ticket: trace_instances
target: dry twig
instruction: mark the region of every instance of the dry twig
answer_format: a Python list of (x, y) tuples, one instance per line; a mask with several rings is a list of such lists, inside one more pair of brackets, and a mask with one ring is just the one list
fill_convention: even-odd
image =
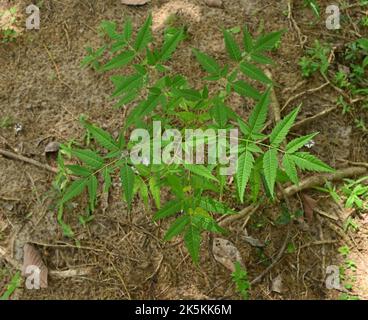
[(9, 151), (3, 150), (5, 149), (0, 149), (0, 155), (1, 155), (8, 158), (25, 162), (26, 163), (31, 164), (35, 166), (53, 173), (57, 173), (58, 172), (57, 168), (52, 167), (46, 164), (44, 164), (40, 162), (21, 155)]
[(361, 167), (351, 167), (342, 169), (330, 174), (325, 174), (315, 175), (305, 179), (300, 182), (299, 185), (293, 185), (285, 189), (285, 194), (289, 197), (301, 191), (325, 184), (328, 181), (339, 181), (343, 179), (356, 176), (360, 176), (367, 173), (367, 168)]

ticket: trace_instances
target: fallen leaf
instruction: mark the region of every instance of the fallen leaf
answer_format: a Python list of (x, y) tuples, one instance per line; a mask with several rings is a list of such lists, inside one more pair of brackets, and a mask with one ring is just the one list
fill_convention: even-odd
[[(23, 249), (24, 253), (23, 261), (22, 274), (22, 275), (26, 277), (32, 275), (34, 271), (34, 267), (39, 268), (40, 272), (39, 276), (40, 284), (40, 288), (47, 288), (48, 286), (48, 270), (46, 266), (42, 260), (42, 258), (38, 250), (32, 245), (27, 243), (28, 244), (25, 244)], [(29, 268), (32, 267), (31, 269)]]
[(44, 152), (46, 154), (55, 153), (59, 151), (60, 147), (60, 143), (59, 143), (55, 141), (53, 142), (51, 142), (46, 145)]
[(246, 236), (248, 235), (244, 236), (244, 240), (249, 244), (254, 247), (264, 247), (265, 245), (264, 243), (257, 239), (250, 236)]
[(217, 238), (215, 238), (213, 242), (213, 253), (216, 260), (217, 261), (223, 265), (232, 272), (236, 271), (235, 270), (235, 266), (234, 265), (237, 260), (241, 265), (243, 265), (242, 260), (240, 253), (236, 247), (229, 241), (225, 239)]
[(272, 292), (276, 292), (277, 293), (282, 294), (283, 290), (283, 284), (282, 277), (283, 276), (279, 275), (277, 277), (273, 279), (271, 289)]
[(12, 211), (14, 209), (14, 205), (10, 203), (4, 203), (3, 206), (3, 208), (9, 211)]
[(121, 0), (122, 4), (129, 5), (133, 5), (137, 6), (144, 5), (151, 1), (152, 0)]
[(205, 0), (205, 3), (210, 7), (221, 8), (223, 7), (223, 3), (222, 0)]
[(313, 215), (314, 209), (317, 205), (317, 201), (305, 194), (303, 194), (301, 195), (304, 209), (305, 216), (307, 220), (309, 223), (313, 221)]

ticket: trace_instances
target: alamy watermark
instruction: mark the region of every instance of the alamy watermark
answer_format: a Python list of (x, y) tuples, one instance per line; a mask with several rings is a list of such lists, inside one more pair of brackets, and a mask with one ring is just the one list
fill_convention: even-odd
[(326, 14), (328, 15), (326, 21), (326, 28), (329, 30), (337, 30), (341, 28), (340, 21), (340, 11), (339, 6), (335, 5), (328, 5), (326, 9)]
[[(333, 4), (326, 7), (325, 12), (327, 16), (325, 23), (328, 30), (336, 30), (341, 29), (340, 18), (340, 10), (338, 5)], [(40, 9), (36, 5), (32, 4), (26, 7), (26, 12), (28, 16), (26, 20), (26, 30), (40, 30)]]
[(332, 290), (334, 289), (339, 290), (341, 289), (340, 276), (340, 271), (339, 266), (333, 265), (329, 265), (331, 266), (327, 266), (326, 271), (326, 277), (325, 284), (327, 289)]
[(39, 30), (40, 28), (40, 9), (35, 5), (31, 4), (26, 8), (26, 12), (28, 16), (29, 15), (26, 20), (26, 29), (28, 30), (32, 30), (34, 29)]
[(28, 290), (39, 290), (41, 287), (41, 283), (40, 279), (41, 271), (39, 267), (34, 265), (29, 265), (25, 268), (24, 273), (24, 274), (26, 277), (25, 285)]
[(232, 129), (228, 130), (224, 129), (209, 129), (205, 130), (199, 129), (185, 129), (184, 132), (174, 128), (167, 129), (163, 132), (160, 120), (153, 122), (152, 137), (148, 130), (144, 129), (136, 129), (131, 133), (130, 140), (134, 145), (130, 153), (130, 159), (133, 164), (141, 164), (145, 165), (154, 164), (190, 164), (219, 164), (223, 166), (220, 169), (220, 175), (232, 175), (236, 173), (236, 169), (238, 150), (238, 129)]

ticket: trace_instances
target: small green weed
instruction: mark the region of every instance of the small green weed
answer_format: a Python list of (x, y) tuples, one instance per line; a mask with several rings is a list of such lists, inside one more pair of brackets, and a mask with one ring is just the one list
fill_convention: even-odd
[(246, 270), (242, 267), (238, 261), (237, 261), (234, 266), (235, 266), (235, 270), (232, 274), (232, 279), (236, 286), (237, 292), (241, 295), (242, 299), (247, 300), (249, 300), (249, 296), (250, 284)]

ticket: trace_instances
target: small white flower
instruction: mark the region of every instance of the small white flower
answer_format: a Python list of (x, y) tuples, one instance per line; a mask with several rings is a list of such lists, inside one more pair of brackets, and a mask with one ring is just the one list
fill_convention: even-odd
[(15, 124), (15, 125), (14, 129), (16, 134), (17, 134), (23, 130), (23, 128), (22, 124), (19, 123)]
[(315, 143), (316, 144), (314, 140), (311, 140), (305, 144), (305, 147), (309, 148), (309, 149), (313, 147), (314, 145), (315, 147)]

